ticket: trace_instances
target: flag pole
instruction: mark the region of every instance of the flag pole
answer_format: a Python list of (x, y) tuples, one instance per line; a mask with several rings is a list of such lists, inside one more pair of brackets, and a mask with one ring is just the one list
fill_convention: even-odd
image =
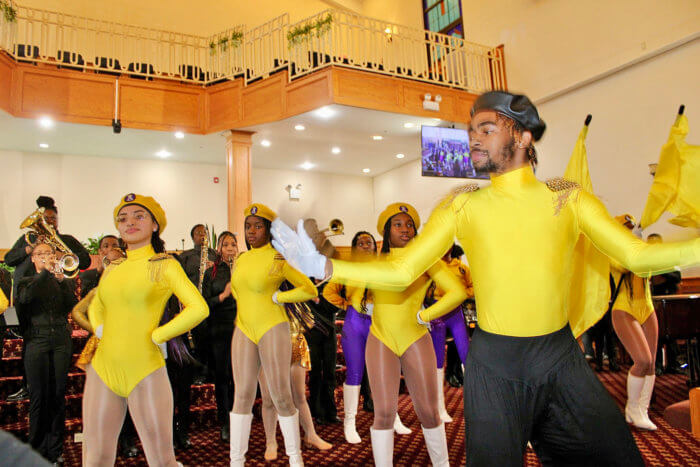
[[(592, 119), (592, 115), (590, 114), (588, 114), (585, 120), (584, 124), (587, 128), (588, 127)], [(680, 113), (682, 113), (681, 111)]]
[(686, 105), (680, 105), (678, 113), (678, 115), (682, 115), (684, 114), (685, 106)]

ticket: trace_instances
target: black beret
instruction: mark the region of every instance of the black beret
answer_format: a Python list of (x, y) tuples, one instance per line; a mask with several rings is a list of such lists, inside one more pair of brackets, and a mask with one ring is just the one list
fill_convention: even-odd
[(55, 205), (55, 201), (51, 197), (45, 196), (40, 196), (36, 199), (36, 203), (38, 207), (42, 207), (46, 209), (50, 209), (53, 210), (57, 212), (57, 209)]
[(532, 103), (527, 96), (513, 94), (501, 91), (491, 91), (483, 94), (476, 99), (470, 112), (472, 116), (477, 112), (481, 110), (492, 110), (508, 117), (514, 120), (520, 124), (527, 130), (531, 132), (535, 141), (538, 141), (542, 136), (546, 128), (545, 122), (540, 119), (537, 109)]

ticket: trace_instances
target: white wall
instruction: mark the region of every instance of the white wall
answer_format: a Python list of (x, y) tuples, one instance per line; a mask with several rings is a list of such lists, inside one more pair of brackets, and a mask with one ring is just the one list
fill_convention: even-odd
[[(112, 214), (121, 197), (130, 192), (153, 195), (164, 208), (168, 221), (163, 237), (169, 249), (181, 248), (181, 239), (186, 238), (186, 248), (192, 247), (189, 233), (192, 225), (199, 223), (214, 224), (219, 232), (226, 226), (226, 173), (224, 165), (196, 164), (167, 161), (120, 159), (100, 157), (40, 154), (0, 151), (0, 172), (2, 179), (0, 186), (0, 248), (10, 248), (20, 234), (19, 223), (36, 208), (35, 199), (41, 194), (53, 196), (59, 209), (60, 231), (76, 236), (80, 241), (106, 233), (116, 233)], [(221, 182), (214, 185), (212, 177), (219, 177)]]
[(591, 0), (585, 1), (563, 0), (505, 0), (490, 2), (475, 0), (462, 0), (465, 35), (468, 40), (490, 45), (505, 44), (506, 70), (509, 89), (524, 91), (535, 100), (608, 70), (698, 32), (700, 21), (700, 3), (696, 0), (676, 0), (665, 2), (654, 0)]
[[(355, 231), (368, 230), (374, 233), (373, 200), (373, 185), (371, 177), (328, 174), (309, 171), (294, 171), (267, 169), (253, 169), (252, 175), (253, 191), (253, 202), (259, 202), (267, 205), (278, 213), (283, 220), (291, 225), (295, 225), (299, 218), (315, 218), (321, 229), (327, 227), (330, 220), (339, 217), (344, 223), (346, 235), (331, 238), (334, 245), (349, 245)], [(289, 185), (302, 184), (302, 195), (299, 201), (289, 200), (289, 195), (285, 187)]]

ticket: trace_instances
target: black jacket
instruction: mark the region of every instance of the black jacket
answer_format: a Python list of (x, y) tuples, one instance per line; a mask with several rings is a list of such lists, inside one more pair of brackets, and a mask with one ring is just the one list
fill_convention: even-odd
[(228, 297), (222, 302), (219, 301), (219, 294), (223, 292), (227, 284), (231, 279), (231, 275), (229, 265), (222, 261), (206, 271), (204, 276), (203, 283), (202, 294), (209, 306), (210, 313), (207, 319), (210, 332), (212, 336), (221, 332), (232, 332), (237, 311), (237, 305), (232, 295)]
[(93, 289), (98, 285), (101, 275), (101, 273), (96, 269), (89, 269), (84, 271), (79, 274), (80, 282), (80, 297), (83, 298)]
[[(194, 249), (187, 250), (180, 254), (177, 258), (180, 262), (188, 278), (196, 285), (198, 285), (200, 264), (201, 248), (192, 248)], [(209, 248), (208, 255), (209, 261), (216, 261), (217, 254), (215, 250)]]
[(16, 302), (18, 314), (23, 316), (29, 332), (35, 328), (62, 328), (67, 329), (68, 323), (67, 318), (73, 307), (77, 303), (70, 280), (66, 279), (60, 281), (52, 274), (45, 270), (38, 274), (34, 271), (34, 275), (23, 277), (18, 284), (18, 293)]
[[(13, 290), (16, 297), (18, 283), (24, 277), (33, 274), (35, 270), (30, 258), (25, 249), (28, 245), (23, 234), (7, 253), (4, 260), (7, 265), (16, 267), (13, 277), (14, 283)], [(79, 269), (87, 269), (91, 263), (91, 259), (89, 253), (79, 241), (70, 235), (58, 233), (58, 236), (71, 250), (79, 258)]]

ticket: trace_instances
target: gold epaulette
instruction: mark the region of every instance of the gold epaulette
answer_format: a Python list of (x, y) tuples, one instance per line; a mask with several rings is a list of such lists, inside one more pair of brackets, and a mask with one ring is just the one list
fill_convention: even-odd
[(573, 181), (560, 177), (555, 177), (557, 178), (552, 178), (545, 181), (546, 186), (552, 191), (556, 192), (575, 189), (575, 188), (579, 188), (579, 184)]
[(285, 259), (285, 258), (282, 254), (278, 253), (276, 253), (273, 259), (276, 260), (280, 260), (284, 261)]
[(122, 257), (114, 260), (109, 263), (110, 266), (114, 265), (115, 266), (120, 264), (124, 262), (127, 259)]
[(148, 259), (151, 262), (162, 261), (162, 260), (175, 258), (173, 256), (167, 253), (159, 253)]
[(468, 193), (478, 191), (480, 188), (479, 184), (475, 183), (468, 183), (454, 189), (447, 195), (438, 203), (438, 207), (442, 207), (446, 206), (450, 204), (460, 195), (464, 193)]

